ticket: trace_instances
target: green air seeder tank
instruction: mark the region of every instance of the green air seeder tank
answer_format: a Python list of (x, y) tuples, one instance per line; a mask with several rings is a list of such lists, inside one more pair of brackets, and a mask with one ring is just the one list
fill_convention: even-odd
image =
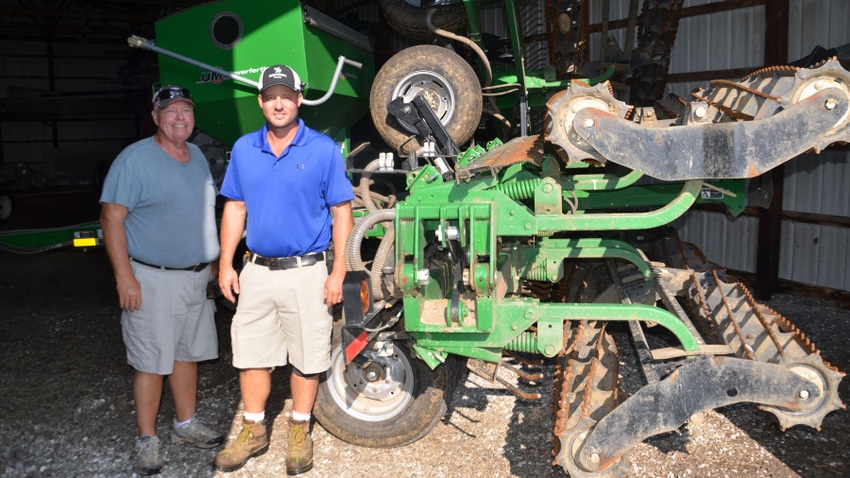
[[(366, 36), (295, 0), (272, 1), (256, 0), (230, 0), (210, 3), (182, 10), (156, 22), (156, 44), (160, 47), (257, 82), (261, 71), (272, 64), (285, 64), (293, 68), (306, 84), (304, 99), (314, 100), (323, 97), (330, 85), (340, 56), (361, 63), (361, 70), (345, 64), (334, 93), (324, 104), (313, 106), (302, 105), (299, 115), (311, 127), (341, 141), (347, 136), (346, 128), (352, 125), (368, 111), (369, 92), (375, 73), (371, 44)], [(206, 133), (230, 147), (240, 135), (260, 128), (264, 120), (257, 102), (257, 90), (253, 87), (161, 54), (159, 60), (161, 84), (172, 84), (191, 89), (196, 105), (196, 124)]]

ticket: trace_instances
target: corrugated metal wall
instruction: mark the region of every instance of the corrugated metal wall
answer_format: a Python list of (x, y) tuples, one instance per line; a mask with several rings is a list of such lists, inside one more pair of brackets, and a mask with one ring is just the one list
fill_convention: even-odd
[[(724, 12), (681, 18), (668, 72), (672, 74), (764, 66), (765, 6), (759, 5)], [(850, 291), (850, 233), (847, 228), (837, 225), (815, 224), (785, 219), (781, 227), (780, 278), (808, 284)], [(804, 213), (850, 218), (850, 152), (828, 150), (821, 154), (806, 154), (792, 160), (785, 166), (783, 210), (796, 213)], [(683, 239), (698, 245), (710, 260), (724, 266), (755, 273), (758, 235), (758, 219), (753, 217), (733, 218), (719, 213), (692, 211), (673, 224)], [(850, 4), (847, 0), (791, 0), (788, 30), (788, 57), (791, 61), (807, 56), (817, 45), (828, 48), (850, 43)], [(666, 91), (688, 99), (693, 88), (709, 86), (704, 82), (668, 83)], [(610, 20), (627, 18), (629, 0), (612, 0), (610, 10)], [(601, 3), (590, 1), (590, 24), (598, 23), (602, 20)], [(590, 52), (592, 59), (598, 59), (600, 34), (591, 35)], [(609, 31), (621, 47), (625, 44), (625, 28)], [(718, 2), (708, 0), (685, 0), (684, 8)]]
[[(848, 241), (850, 232), (845, 226), (816, 224), (784, 219), (782, 224), (779, 275), (782, 279), (841, 290), (850, 290), (850, 249)], [(785, 164), (783, 211), (833, 216), (841, 218), (850, 217), (850, 194), (846, 186), (850, 177), (850, 155), (845, 151), (827, 150), (820, 154), (804, 154)], [(730, 268), (755, 273), (758, 235), (758, 219), (753, 217), (732, 218), (718, 213), (692, 211), (674, 224), (683, 239), (698, 245), (709, 259)]]
[[(764, 46), (764, 6), (756, 6), (723, 13), (683, 19), (673, 54), (670, 73), (762, 66)], [(784, 219), (781, 229), (780, 278), (808, 284), (850, 291), (850, 256), (847, 245), (848, 230), (842, 226), (813, 224)], [(850, 180), (850, 152), (828, 150), (821, 154), (806, 154), (792, 160), (785, 167), (783, 205), (784, 211), (844, 217), (850, 217), (850, 196), (846, 186)], [(731, 268), (755, 272), (758, 220), (751, 217), (732, 218), (716, 213), (693, 211), (676, 224), (683, 238), (700, 246), (710, 260)], [(845, 0), (791, 0), (790, 5), (789, 44), (788, 57), (791, 61), (804, 57), (818, 45), (828, 48), (850, 43), (850, 3)], [(687, 83), (669, 85), (669, 90), (683, 96), (699, 85)], [(686, 2), (687, 7), (697, 2)]]

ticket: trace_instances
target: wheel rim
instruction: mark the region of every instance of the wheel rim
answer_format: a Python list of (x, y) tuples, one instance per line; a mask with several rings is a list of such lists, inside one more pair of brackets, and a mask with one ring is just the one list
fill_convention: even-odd
[(382, 345), (379, 341), (373, 347), (363, 352), (363, 356), (366, 360), (360, 364), (353, 362), (346, 367), (342, 347), (338, 347), (333, 351), (331, 367), (328, 373), (328, 389), (334, 402), (351, 416), (364, 421), (376, 422), (391, 419), (402, 413), (413, 398), (414, 373), (408, 357), (390, 343)]
[(8, 219), (11, 215), (12, 211), (12, 206), (11, 197), (4, 195), (0, 195), (0, 220), (4, 220)]
[[(416, 95), (421, 93), (426, 102), (443, 125), (448, 124), (454, 114), (456, 101), (454, 89), (444, 77), (432, 71), (418, 71), (405, 76), (397, 85), (392, 94), (392, 98), (403, 97), (404, 103), (410, 103)], [(399, 121), (402, 127), (410, 133), (419, 133), (415, 127), (403, 121)]]

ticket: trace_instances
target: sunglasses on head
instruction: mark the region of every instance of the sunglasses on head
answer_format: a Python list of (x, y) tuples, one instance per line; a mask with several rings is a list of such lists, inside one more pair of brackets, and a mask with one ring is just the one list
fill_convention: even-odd
[(188, 89), (172, 86), (169, 86), (158, 89), (154, 94), (152, 103), (157, 104), (157, 103), (175, 98), (183, 98), (191, 101), (192, 97), (191, 93)]

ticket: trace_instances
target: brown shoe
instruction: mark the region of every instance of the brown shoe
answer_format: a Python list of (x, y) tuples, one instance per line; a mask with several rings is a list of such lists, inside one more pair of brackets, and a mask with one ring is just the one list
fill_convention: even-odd
[(289, 419), (289, 433), (288, 446), (285, 463), (287, 475), (296, 475), (310, 470), (313, 465), (313, 444), (311, 434), (309, 421), (302, 421), (300, 422)]
[(218, 454), (215, 459), (214, 464), (214, 468), (219, 471), (228, 472), (234, 471), (242, 467), (250, 458), (261, 455), (267, 451), (269, 447), (269, 441), (267, 433), (265, 420), (255, 422), (244, 419), (242, 429), (236, 440)]

